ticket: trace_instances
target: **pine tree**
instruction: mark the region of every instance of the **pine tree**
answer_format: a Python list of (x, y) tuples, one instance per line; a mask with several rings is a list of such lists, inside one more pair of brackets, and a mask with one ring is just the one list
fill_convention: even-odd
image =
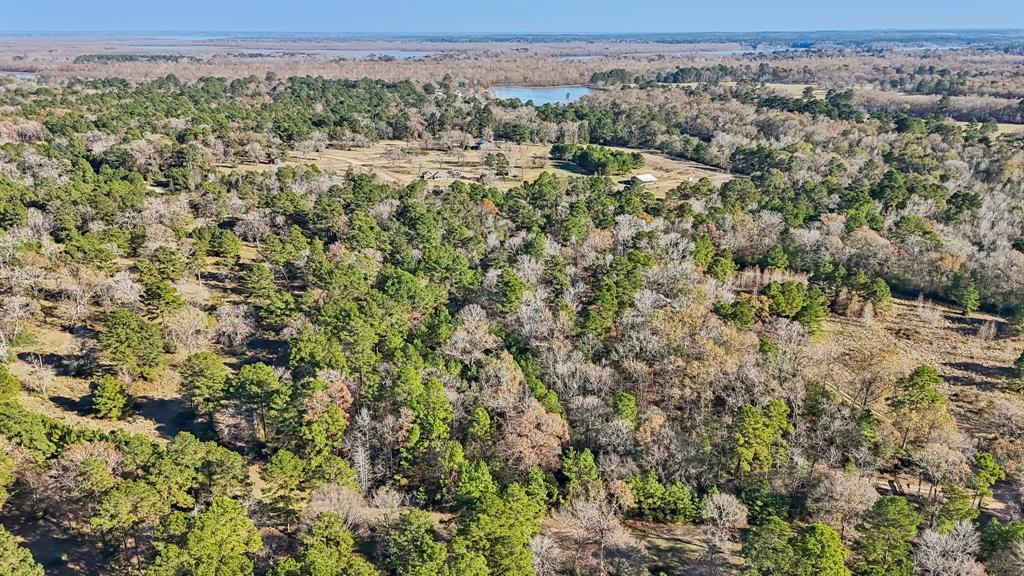
[(118, 420), (124, 418), (131, 408), (132, 400), (124, 383), (116, 377), (107, 375), (96, 380), (90, 385), (92, 409), (94, 414), (101, 418)]

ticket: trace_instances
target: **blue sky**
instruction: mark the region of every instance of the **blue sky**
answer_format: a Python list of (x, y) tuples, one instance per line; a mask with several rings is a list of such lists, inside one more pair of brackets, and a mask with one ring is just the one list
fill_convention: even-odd
[(502, 33), (517, 32), (550, 33), (756, 31), (970, 28), (1024, 28), (1024, 1), (1020, 0), (832, 0), (775, 2), (744, 0), (695, 1), (667, 0), (433, 0), (0, 0), (0, 30), (9, 32), (114, 31), (264, 31), (338, 33), (352, 32), (375, 33)]

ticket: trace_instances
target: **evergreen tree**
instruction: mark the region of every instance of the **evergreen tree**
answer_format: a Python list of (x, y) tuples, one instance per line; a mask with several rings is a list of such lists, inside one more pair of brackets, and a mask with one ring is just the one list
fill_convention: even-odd
[(747, 561), (748, 569), (746, 573), (752, 576), (788, 576), (793, 573), (795, 560), (792, 541), (796, 535), (784, 520), (772, 515), (760, 525), (750, 530), (744, 537), (742, 552)]
[(116, 377), (107, 375), (93, 381), (90, 386), (92, 410), (98, 417), (115, 420), (124, 418), (130, 410), (133, 401), (124, 383)]
[(163, 344), (159, 330), (156, 326), (145, 321), (129, 310), (117, 308), (107, 313), (104, 326), (98, 338), (105, 359), (119, 369), (130, 375), (148, 375), (157, 364), (161, 355)]
[(961, 308), (963, 314), (968, 316), (972, 313), (977, 310), (980, 304), (980, 297), (975, 283), (971, 279), (963, 282), (956, 288), (953, 296), (955, 301)]
[(846, 567), (845, 562), (849, 553), (843, 545), (839, 534), (829, 526), (821, 523), (815, 523), (803, 529), (793, 545), (794, 564), (791, 574), (795, 576), (850, 576), (850, 570)]
[(180, 370), (182, 388), (186, 396), (196, 409), (205, 413), (212, 412), (217, 403), (224, 397), (229, 373), (222, 360), (214, 353), (207, 351), (201, 351), (190, 355), (183, 363)]
[(505, 268), (500, 273), (497, 286), (498, 300), (497, 309), (506, 314), (514, 312), (518, 310), (523, 300), (524, 296), (529, 289), (529, 285), (516, 275), (514, 271), (509, 268)]
[(330, 512), (320, 514), (315, 518), (309, 532), (302, 538), (305, 548), (297, 564), (295, 573), (304, 576), (374, 576), (379, 574), (375, 567), (367, 561), (355, 554), (355, 541), (349, 529), (337, 514)]
[(42, 566), (35, 562), (29, 550), (18, 545), (13, 536), (0, 525), (0, 574), (7, 576), (44, 576), (44, 570)]
[(295, 455), (286, 450), (279, 450), (273, 455), (262, 473), (262, 478), (265, 484), (266, 501), (273, 512), (284, 520), (289, 528), (297, 515), (299, 506), (304, 496), (303, 482), (305, 463)]
[(255, 571), (250, 555), (260, 550), (262, 546), (260, 534), (248, 517), (245, 508), (237, 501), (225, 498), (215, 498), (207, 508), (195, 516), (175, 511), (163, 520), (156, 531), (153, 544), (158, 554), (148, 572), (152, 576), (251, 576)]
[(384, 564), (390, 573), (396, 576), (434, 576), (445, 573), (448, 554), (446, 546), (437, 538), (432, 521), (427, 513), (414, 509), (404, 514), (399, 520), (387, 533), (384, 540)]
[(864, 514), (862, 522), (858, 527), (859, 537), (854, 544), (857, 557), (855, 564), (855, 571), (858, 575), (871, 576), (908, 576), (912, 573), (911, 555), (911, 542), (916, 538), (921, 520), (920, 516), (911, 508), (905, 498), (894, 496), (887, 496), (879, 499), (870, 510)]

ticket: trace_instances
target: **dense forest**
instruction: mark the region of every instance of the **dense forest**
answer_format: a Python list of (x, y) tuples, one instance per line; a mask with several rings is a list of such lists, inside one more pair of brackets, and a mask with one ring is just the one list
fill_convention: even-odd
[[(872, 108), (845, 89), (783, 97), (760, 83), (785, 80), (769, 68), (752, 77), (681, 68), (650, 78), (612, 72), (592, 80), (615, 86), (568, 104), (536, 106), (488, 98), (448, 75), (424, 82), (291, 76), (68, 80), (60, 85), (0, 79), (0, 571), (4, 574), (143, 574), (156, 576), (499, 575), (714, 573), (778, 576), (1019, 575), (1024, 568), (1024, 356), (1006, 365), (957, 368), (999, 376), (981, 385), (946, 365), (893, 356), (881, 342), (829, 363), (814, 355), (839, 326), (886, 327), (915, 305), (926, 323), (964, 332), (980, 345), (1018, 347), (1024, 326), (1024, 140), (989, 123), (953, 124), (947, 116)], [(551, 145), (551, 160), (572, 164), (580, 173), (516, 181), (494, 151), (487, 156), (508, 186), (479, 181), (387, 183), (369, 170), (328, 171), (314, 160), (327, 149), (361, 149), (386, 139), (457, 152), (478, 140)], [(719, 186), (704, 177), (657, 195), (636, 180), (619, 181), (644, 163), (639, 149), (699, 162), (733, 175)], [(960, 96), (971, 77), (915, 67), (896, 79), (922, 93)], [(41, 565), (31, 533), (49, 530), (74, 543)], [(682, 573), (683, 551), (657, 552), (651, 534), (683, 534), (697, 546)], [(55, 403), (55, 389), (83, 385), (81, 398)], [(987, 401), (967, 406), (959, 389), (974, 385)], [(136, 427), (155, 418), (155, 434)]]

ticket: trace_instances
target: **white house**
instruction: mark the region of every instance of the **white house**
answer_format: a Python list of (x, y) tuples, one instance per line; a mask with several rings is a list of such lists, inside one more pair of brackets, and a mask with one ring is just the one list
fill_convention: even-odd
[(647, 184), (651, 184), (658, 181), (652, 174), (645, 173), (643, 174), (633, 175), (633, 180), (642, 183)]

